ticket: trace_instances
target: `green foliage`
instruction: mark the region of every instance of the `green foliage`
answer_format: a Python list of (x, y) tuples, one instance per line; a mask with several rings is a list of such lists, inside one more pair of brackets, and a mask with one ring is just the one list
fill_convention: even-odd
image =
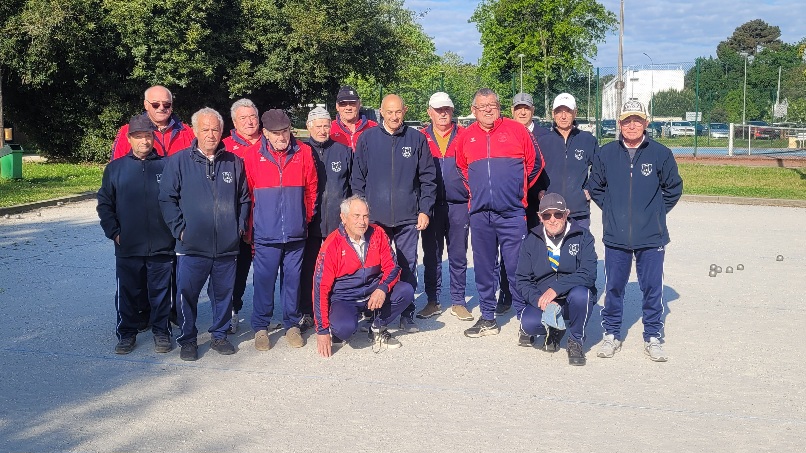
[(672, 117), (683, 118), (686, 112), (694, 111), (694, 103), (695, 95), (691, 90), (685, 89), (681, 91), (671, 89), (666, 91), (661, 91), (655, 94), (653, 98), (654, 107), (653, 108), (653, 115), (660, 117)]
[(751, 55), (755, 55), (759, 47), (766, 48), (779, 46), (782, 42), (780, 40), (781, 33), (779, 26), (772, 26), (759, 18), (745, 23), (736, 28), (733, 34), (725, 41), (720, 42), (718, 46), (718, 55), (727, 52), (741, 53), (742, 51), (747, 52)]

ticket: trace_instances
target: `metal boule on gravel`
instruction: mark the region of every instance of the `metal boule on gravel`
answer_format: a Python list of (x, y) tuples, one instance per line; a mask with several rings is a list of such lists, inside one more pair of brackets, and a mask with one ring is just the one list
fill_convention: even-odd
[(722, 273), (723, 270), (721, 266), (716, 266), (718, 267), (714, 270), (718, 273)]
[(784, 260), (783, 255), (777, 255), (776, 260), (777, 261), (782, 261)]
[(716, 270), (717, 266), (716, 264), (711, 264), (710, 269), (711, 270)]
[(717, 273), (715, 270), (710, 270), (709, 273), (709, 277), (716, 277)]
[(729, 267), (726, 267), (725, 272), (728, 273), (733, 273), (733, 268), (731, 266), (727, 266)]
[(744, 270), (744, 268), (743, 264), (739, 264), (736, 266), (736, 270)]

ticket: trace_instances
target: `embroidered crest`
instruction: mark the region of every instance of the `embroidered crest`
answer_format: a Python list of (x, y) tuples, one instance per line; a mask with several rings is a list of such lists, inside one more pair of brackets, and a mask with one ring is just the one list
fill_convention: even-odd
[(570, 244), (569, 247), (569, 254), (572, 256), (576, 256), (579, 250), (579, 244)]
[(584, 156), (584, 150), (580, 149), (576, 149), (575, 152), (575, 158), (578, 160), (582, 160)]
[(156, 174), (156, 178), (158, 185), (161, 181), (161, 178), (162, 174)]
[(337, 173), (341, 171), (342, 168), (341, 163), (340, 161), (334, 161), (336, 162), (331, 162), (331, 167), (332, 171)]
[(233, 182), (233, 176), (231, 172), (225, 171), (226, 172), (222, 172), (222, 178), (225, 183), (229, 183), (228, 184)]
[(498, 142), (503, 143), (507, 141), (508, 139), (508, 134), (504, 133), (502, 133), (498, 136), (497, 140)]
[(412, 153), (412, 148), (410, 147), (402, 147), (402, 156), (406, 158), (407, 158), (411, 157)]
[(650, 163), (644, 163), (646, 164), (642, 164), (641, 171), (641, 173), (645, 176), (649, 176), (652, 172), (652, 164)]

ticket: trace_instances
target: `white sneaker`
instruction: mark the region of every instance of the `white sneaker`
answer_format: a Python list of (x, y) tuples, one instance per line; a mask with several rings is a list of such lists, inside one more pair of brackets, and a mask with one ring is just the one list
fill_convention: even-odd
[(614, 335), (605, 333), (603, 336), (603, 341), (597, 356), (603, 358), (609, 358), (613, 357), (615, 353), (621, 349), (621, 341), (615, 339)]
[(659, 338), (651, 337), (649, 342), (645, 342), (645, 352), (649, 357), (653, 361), (660, 362), (664, 362), (668, 360), (668, 356), (664, 353), (663, 348), (660, 342)]
[(231, 322), (230, 327), (228, 331), (228, 334), (234, 334), (237, 332), (239, 325), (239, 320), (238, 315), (237, 313), (233, 311), (232, 314)]

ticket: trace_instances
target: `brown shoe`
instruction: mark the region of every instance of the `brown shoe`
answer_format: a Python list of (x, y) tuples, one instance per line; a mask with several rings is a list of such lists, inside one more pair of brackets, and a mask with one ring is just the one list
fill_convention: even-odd
[(259, 351), (266, 351), (270, 350), (271, 346), (269, 336), (267, 330), (260, 330), (255, 333), (255, 348)]
[(472, 321), (475, 319), (465, 306), (461, 305), (452, 305), (450, 312), (452, 316), (456, 316), (459, 320), (466, 321)]
[(438, 301), (429, 301), (425, 307), (421, 311), (416, 314), (417, 318), (422, 319), (426, 319), (431, 317), (442, 313), (441, 307)]
[(286, 332), (285, 336), (286, 340), (290, 346), (295, 348), (299, 348), (303, 347), (305, 343), (300, 331), (299, 327), (294, 326), (294, 327), (289, 328)]

